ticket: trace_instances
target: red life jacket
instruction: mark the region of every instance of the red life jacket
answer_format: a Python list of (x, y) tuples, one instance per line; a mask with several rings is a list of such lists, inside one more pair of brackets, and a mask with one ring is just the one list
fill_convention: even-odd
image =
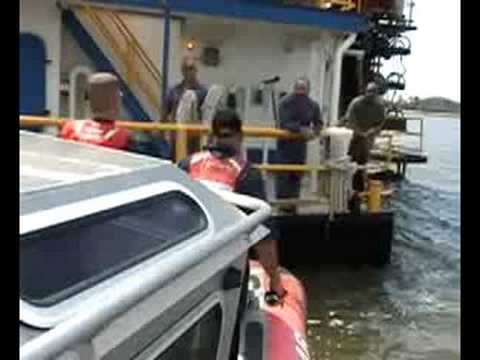
[(63, 127), (60, 136), (65, 139), (102, 146), (118, 149), (125, 149), (128, 147), (130, 136), (130, 132), (124, 129), (116, 127), (115, 121), (105, 121), (83, 120), (77, 120), (73, 121), (68, 121)]
[(232, 157), (220, 158), (215, 156), (209, 151), (204, 151), (192, 155), (189, 165), (189, 172), (191, 177), (196, 180), (203, 180), (222, 184), (227, 186), (231, 191), (235, 191), (239, 178), (244, 172), (247, 163), (242, 159), (238, 157)]

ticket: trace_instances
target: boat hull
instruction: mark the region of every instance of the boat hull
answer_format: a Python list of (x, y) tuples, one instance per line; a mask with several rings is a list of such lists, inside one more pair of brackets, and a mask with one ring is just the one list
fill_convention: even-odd
[(310, 359), (306, 339), (306, 295), (302, 285), (298, 279), (286, 270), (282, 270), (280, 275), (282, 284), (287, 292), (281, 303), (273, 305), (266, 304), (264, 300), (265, 293), (269, 287), (269, 276), (258, 262), (250, 261), (250, 296), (250, 301), (244, 321), (243, 332), (244, 338), (242, 351), (244, 358), (251, 360), (257, 359), (266, 360), (303, 360)]
[(301, 265), (314, 266), (322, 264), (338, 264), (357, 265), (368, 264), (382, 267), (390, 262), (393, 237), (394, 221), (394, 212), (381, 212), (376, 213), (348, 214), (338, 215), (331, 221), (328, 215), (308, 215), (278, 216), (274, 217), (274, 222), (278, 232), (279, 251), (281, 264), (291, 269)]

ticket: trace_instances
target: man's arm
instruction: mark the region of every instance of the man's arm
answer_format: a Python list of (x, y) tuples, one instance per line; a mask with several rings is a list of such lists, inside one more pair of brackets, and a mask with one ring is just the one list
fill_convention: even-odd
[(323, 117), (318, 103), (316, 102), (314, 102), (314, 114), (313, 121), (314, 129), (315, 133), (319, 133), (323, 126)]
[(378, 124), (367, 131), (367, 136), (378, 136), (384, 127), (385, 126), (386, 118), (386, 112), (385, 107), (382, 102), (378, 104), (379, 108), (378, 114), (379, 113), (377, 124), (378, 122)]
[(168, 119), (169, 111), (165, 104), (162, 106), (161, 115), (159, 121), (160, 122), (168, 122)]
[[(265, 190), (264, 183), (260, 170), (255, 168), (249, 167), (247, 171), (245, 176), (238, 181), (237, 185), (236, 192), (245, 195), (251, 196), (259, 199), (265, 201), (267, 201)], [(270, 238), (278, 238), (278, 232), (271, 218), (269, 218), (262, 224), (270, 230)]]
[(365, 136), (365, 133), (359, 128), (358, 123), (358, 119), (356, 115), (357, 111), (357, 108), (358, 98), (352, 100), (348, 107), (345, 115), (346, 125), (346, 126), (354, 131), (357, 135), (361, 135)]
[(348, 107), (344, 116), (345, 122), (346, 126), (353, 129), (354, 124), (356, 121), (357, 120), (355, 116), (355, 100), (356, 99), (352, 100), (348, 106)]
[(258, 198), (265, 201), (266, 197), (263, 179), (262, 180), (261, 172), (257, 169), (250, 166), (246, 171), (245, 175), (240, 178), (235, 189), (238, 193)]
[(207, 87), (203, 85), (199, 85), (199, 88), (197, 92), (198, 104), (199, 107), (201, 107), (208, 93), (208, 89)]
[(367, 131), (366, 130), (365, 136), (369, 137), (371, 136), (375, 136), (375, 137), (379, 135), (383, 128), (384, 127), (385, 119), (381, 122), (381, 124), (380, 125), (373, 127)]
[[(163, 101), (159, 122), (164, 123), (170, 122), (172, 119), (172, 113), (174, 106), (175, 98), (174, 89), (176, 88), (171, 88), (167, 93)], [(172, 143), (172, 138), (173, 134), (170, 132), (163, 132), (155, 131), (151, 133), (154, 138), (162, 139), (166, 141), (170, 144)]]
[(173, 110), (174, 98), (174, 90), (173, 88), (168, 90), (166, 95), (163, 101), (160, 122), (168, 122), (169, 120), (169, 116)]

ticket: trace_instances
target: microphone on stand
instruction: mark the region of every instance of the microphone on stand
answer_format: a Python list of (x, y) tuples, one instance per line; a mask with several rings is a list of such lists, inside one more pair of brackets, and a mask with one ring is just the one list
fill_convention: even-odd
[(272, 84), (277, 82), (280, 81), (280, 77), (278, 76), (274, 76), (276, 77), (269, 78), (261, 81), (261, 83), (266, 84)]

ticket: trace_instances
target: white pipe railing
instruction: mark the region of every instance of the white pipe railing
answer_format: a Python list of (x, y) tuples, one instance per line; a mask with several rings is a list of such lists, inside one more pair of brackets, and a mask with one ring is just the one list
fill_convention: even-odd
[(336, 48), (334, 56), (333, 69), (333, 76), (331, 98), (330, 107), (329, 125), (334, 126), (338, 123), (339, 102), (341, 86), (341, 74), (342, 68), (343, 56), (345, 52), (355, 41), (357, 34), (352, 33)]

